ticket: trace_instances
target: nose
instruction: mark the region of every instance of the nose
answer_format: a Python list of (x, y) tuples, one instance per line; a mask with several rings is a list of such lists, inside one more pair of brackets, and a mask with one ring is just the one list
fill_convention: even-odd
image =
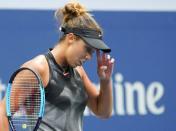
[(92, 55), (88, 53), (87, 53), (85, 58), (86, 60), (90, 60), (92, 57)]

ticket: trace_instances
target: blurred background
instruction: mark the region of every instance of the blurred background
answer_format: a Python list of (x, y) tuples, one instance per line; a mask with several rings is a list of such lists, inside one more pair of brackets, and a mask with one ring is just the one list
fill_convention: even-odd
[[(170, 131), (176, 131), (176, 105), (174, 101), (176, 98), (176, 44), (176, 0), (121, 0), (79, 0), (79, 2), (85, 5), (91, 12), (104, 30), (104, 39), (106, 42), (112, 49), (111, 55), (116, 59), (114, 71), (112, 78), (113, 80), (113, 94), (114, 102), (113, 115), (110, 119), (104, 120), (95, 117), (87, 108), (85, 112), (84, 123), (84, 131)], [(62, 6), (68, 2), (68, 0), (0, 0), (0, 100), (4, 97), (7, 84), (11, 73), (27, 60), (31, 59), (37, 55), (47, 52), (48, 48), (53, 47), (57, 42), (59, 38), (59, 34), (57, 22), (54, 18), (54, 10)], [(96, 58), (94, 54), (93, 59), (85, 64), (84, 66), (91, 80), (98, 86), (98, 78), (96, 72)]]

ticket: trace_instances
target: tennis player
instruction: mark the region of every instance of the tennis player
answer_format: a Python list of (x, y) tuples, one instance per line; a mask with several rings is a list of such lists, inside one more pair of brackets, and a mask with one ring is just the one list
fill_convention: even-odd
[[(60, 30), (63, 33), (60, 39), (53, 49), (49, 49), (48, 52), (43, 55), (40, 55), (27, 62), (22, 65), (24, 67), (28, 67), (33, 69), (39, 73), (42, 79), (45, 88), (46, 102), (45, 109), (45, 113), (39, 128), (39, 131), (83, 131), (83, 113), (86, 106), (97, 116), (101, 118), (110, 118), (112, 111), (112, 106), (113, 102), (112, 97), (112, 88), (111, 77), (114, 64), (114, 58), (110, 57), (109, 53), (111, 50), (104, 42), (102, 39), (103, 34), (102, 30), (98, 24), (88, 11), (81, 4), (76, 2), (66, 4), (63, 8), (58, 9), (55, 13), (56, 18), (59, 20)], [(86, 61), (91, 59), (92, 55), (96, 51), (97, 59), (97, 72), (100, 82), (100, 89), (98, 91), (87, 75), (82, 65)], [(1, 103), (1, 119), (0, 128), (3, 127), (3, 131), (7, 131), (8, 127), (7, 120), (5, 116), (5, 98)]]

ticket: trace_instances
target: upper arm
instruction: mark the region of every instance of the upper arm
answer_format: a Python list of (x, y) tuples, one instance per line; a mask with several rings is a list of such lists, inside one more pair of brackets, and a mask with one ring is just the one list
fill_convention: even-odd
[[(39, 56), (35, 58), (29, 61), (28, 61), (21, 66), (21, 67), (25, 67), (35, 70), (41, 77), (42, 80), (45, 73), (44, 71), (46, 71), (45, 66), (47, 64), (42, 63), (44, 62), (43, 60), (43, 56)], [(6, 116), (6, 99), (4, 96), (3, 100), (0, 101), (0, 125), (4, 125), (2, 126), (0, 126), (0, 131), (2, 130), (4, 131), (8, 131), (9, 127), (8, 124), (8, 120)]]
[(99, 92), (96, 87), (91, 81), (88, 77), (86, 73), (83, 68), (84, 67), (78, 67), (77, 69), (80, 74), (80, 75), (82, 78), (86, 91), (88, 95), (88, 106), (96, 115), (97, 113), (97, 106), (98, 106), (97, 104), (98, 100)]
[(29, 61), (28, 61), (21, 66), (21, 67), (25, 67), (29, 68), (33, 70), (37, 73), (38, 73), (41, 79), (44, 86), (44, 87), (46, 86), (48, 82), (49, 77), (48, 73), (49, 75), (49, 69), (47, 65), (47, 62), (44, 56), (42, 55), (40, 55), (38, 56), (33, 59)]

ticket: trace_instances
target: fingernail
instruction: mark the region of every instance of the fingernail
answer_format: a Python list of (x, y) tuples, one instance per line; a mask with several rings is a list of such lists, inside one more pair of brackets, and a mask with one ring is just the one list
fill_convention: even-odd
[(107, 68), (107, 66), (101, 66), (102, 71), (103, 70), (106, 70)]
[(113, 57), (111, 60), (111, 63), (114, 63), (115, 59)]
[(110, 59), (110, 55), (108, 53), (107, 58), (108, 59)]

